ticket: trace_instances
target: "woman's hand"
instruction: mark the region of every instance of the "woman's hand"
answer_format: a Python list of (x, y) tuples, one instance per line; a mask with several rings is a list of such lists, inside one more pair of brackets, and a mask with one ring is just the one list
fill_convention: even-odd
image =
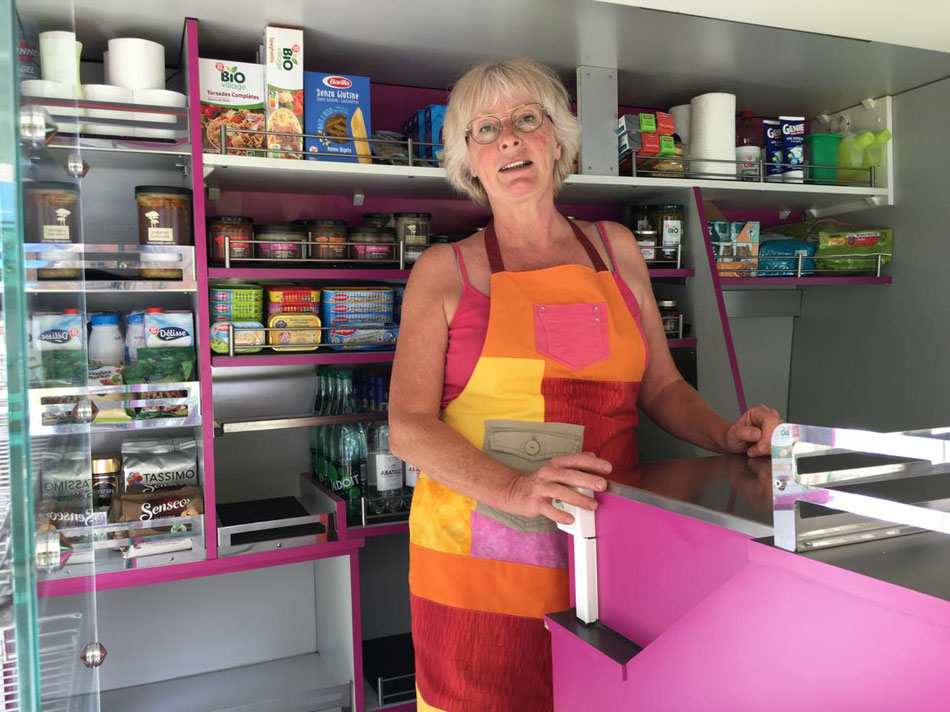
[(750, 457), (756, 457), (770, 454), (772, 434), (774, 430), (782, 421), (777, 410), (762, 405), (758, 405), (749, 409), (736, 420), (728, 426), (725, 436), (725, 448), (728, 453), (745, 453)]
[(611, 473), (612, 467), (608, 461), (598, 458), (592, 452), (555, 456), (537, 471), (527, 475), (519, 474), (511, 482), (508, 489), (506, 512), (528, 517), (544, 516), (558, 523), (573, 524), (573, 516), (554, 507), (551, 500), (557, 499), (569, 504), (591, 510), (596, 509), (597, 504), (594, 499), (578, 492), (572, 487), (579, 487), (599, 491), (605, 490), (607, 483), (603, 476)]

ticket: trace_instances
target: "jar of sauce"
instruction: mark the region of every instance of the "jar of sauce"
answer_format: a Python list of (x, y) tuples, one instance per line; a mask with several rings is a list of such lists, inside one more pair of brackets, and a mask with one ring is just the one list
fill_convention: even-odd
[(427, 245), (430, 231), (431, 219), (431, 213), (421, 212), (399, 212), (394, 214), (396, 235), (396, 239), (405, 245)]
[(214, 262), (225, 262), (225, 236), (229, 237), (230, 259), (246, 259), (254, 257), (253, 243), (241, 240), (254, 240), (253, 220), (249, 217), (233, 216), (216, 216), (209, 218), (208, 233), (211, 249), (211, 257)]
[(677, 339), (682, 338), (682, 334), (680, 324), (680, 314), (675, 300), (662, 300), (657, 303), (665, 334), (668, 339)]
[(346, 243), (348, 231), (346, 221), (335, 219), (320, 219), (311, 221), (307, 225), (310, 243), (308, 252), (311, 259), (328, 260), (347, 260), (348, 250)]
[(24, 238), (26, 243), (73, 243), (79, 241), (78, 203), (79, 191), (77, 184), (66, 182), (34, 182), (24, 184)]
[(137, 186), (135, 191), (138, 213), (139, 234), (140, 244), (147, 245), (193, 245), (192, 216), (192, 193), (190, 189), (166, 186)]
[(394, 213), (381, 213), (363, 213), (363, 222), (364, 226), (373, 227), (395, 228)]
[(630, 208), (630, 220), (629, 225), (631, 230), (635, 232), (652, 229), (650, 226), (649, 213), (651, 206), (645, 205), (637, 205)]
[(658, 252), (657, 247), (658, 234), (655, 230), (649, 229), (637, 229), (634, 234), (644, 260), (649, 264), (656, 261)]
[(302, 260), (304, 253), (304, 243), (307, 236), (307, 228), (301, 225), (283, 224), (266, 224), (255, 226), (254, 230), (257, 242), (256, 247), (257, 256), (262, 259), (278, 261), (293, 260)]
[(649, 213), (650, 227), (659, 233), (659, 246), (679, 246), (682, 240), (684, 221), (684, 209), (682, 205), (676, 204), (664, 204), (660, 205), (650, 206)]
[(372, 261), (394, 261), (395, 232), (392, 228), (363, 226), (352, 230), (349, 235), (349, 241), (356, 244), (350, 245), (350, 253), (351, 259)]

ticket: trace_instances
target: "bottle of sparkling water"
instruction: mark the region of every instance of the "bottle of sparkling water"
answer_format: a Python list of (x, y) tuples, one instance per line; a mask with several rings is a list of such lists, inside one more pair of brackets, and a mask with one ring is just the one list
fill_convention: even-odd
[(391, 452), (389, 441), (389, 426), (387, 421), (380, 421), (372, 424), (369, 436), (369, 481), (374, 484), (370, 487), (369, 496), (372, 501), (372, 511), (376, 514), (399, 511), (402, 507), (403, 469), (403, 462)]
[[(325, 485), (329, 485), (328, 474), (331, 428), (333, 426), (325, 425), (312, 429), (313, 470), (319, 481)], [(318, 415), (326, 416), (338, 414), (340, 409), (339, 400), (339, 377), (337, 371), (325, 369), (318, 378), (318, 389), (322, 389), (322, 398), (318, 395), (318, 399), (322, 401)], [(323, 382), (321, 388), (320, 377)]]
[[(359, 525), (362, 521), (362, 498), (366, 483), (366, 447), (365, 432), (361, 423), (338, 423), (330, 427), (331, 452), (329, 468), (329, 477), (333, 491), (346, 501), (347, 523)], [(339, 381), (340, 395), (341, 415), (352, 415), (355, 411), (350, 388), (350, 371), (342, 371)]]

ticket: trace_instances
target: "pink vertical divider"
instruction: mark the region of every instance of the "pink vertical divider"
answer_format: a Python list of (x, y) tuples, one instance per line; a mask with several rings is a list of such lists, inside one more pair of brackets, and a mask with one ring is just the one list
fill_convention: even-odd
[(740, 414), (744, 412), (747, 407), (729, 322), (726, 310), (711, 239), (708, 228), (705, 208), (700, 187), (693, 187), (694, 195), (703, 233), (710, 273), (714, 288), (728, 356), (735, 385)]
[(363, 670), (360, 580), (358, 553), (349, 554), (351, 575), (352, 619), (352, 626), (354, 642), (354, 680), (355, 710), (360, 712), (364, 711)]
[(192, 163), (191, 170), (193, 197), (193, 212), (197, 293), (197, 343), (201, 389), (202, 431), (204, 462), (204, 489), (206, 548), (208, 559), (217, 558), (214, 458), (213, 397), (211, 355), (207, 340), (210, 330), (210, 320), (208, 298), (208, 271), (202, 142), (201, 138), (198, 30), (198, 20), (189, 17), (186, 21), (186, 64), (189, 114), (189, 131), (191, 142)]

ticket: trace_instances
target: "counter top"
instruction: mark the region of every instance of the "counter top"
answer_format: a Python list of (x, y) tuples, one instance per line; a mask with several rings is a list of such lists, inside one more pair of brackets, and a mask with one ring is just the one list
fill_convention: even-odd
[(608, 489), (609, 493), (733, 530), (753, 538), (769, 537), (772, 533), (772, 502), (771, 463), (769, 458), (749, 458), (743, 455), (721, 455), (640, 464), (634, 471), (610, 477)]
[[(612, 478), (608, 493), (711, 524), (745, 535), (766, 546), (772, 547), (772, 483), (770, 458), (749, 458), (738, 454), (684, 459), (642, 464), (633, 472)], [(950, 557), (950, 537), (932, 532), (920, 532), (803, 552), (796, 555), (860, 574), (945, 600), (950, 600), (950, 568), (933, 565)], [(874, 481), (845, 485), (841, 487), (905, 502), (943, 500), (950, 504), (950, 466), (929, 466), (920, 474), (886, 482)], [(860, 519), (852, 515), (836, 513), (811, 505), (802, 516), (825, 519), (833, 524)], [(868, 455), (848, 455), (849, 460), (862, 465), (874, 463)], [(892, 462), (893, 458), (874, 458)]]

